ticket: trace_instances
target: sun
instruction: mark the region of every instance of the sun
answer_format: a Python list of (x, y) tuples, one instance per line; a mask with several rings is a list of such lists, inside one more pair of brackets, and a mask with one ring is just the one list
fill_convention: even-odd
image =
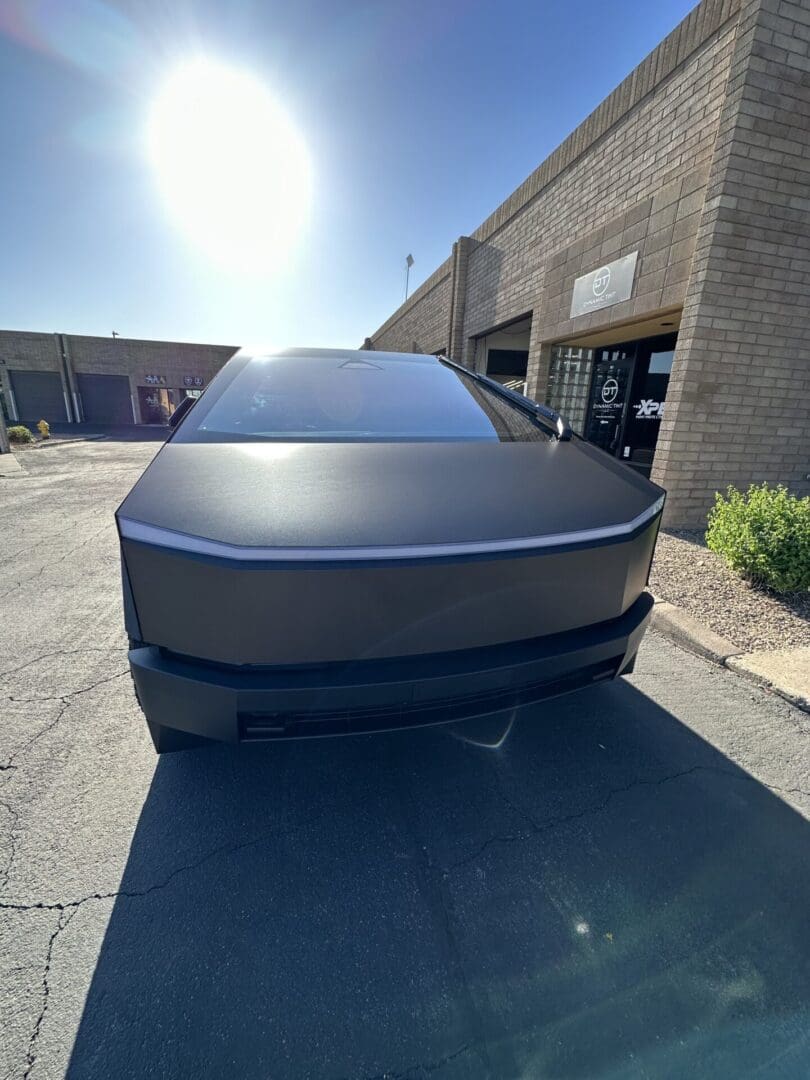
[(213, 259), (234, 269), (253, 272), (281, 268), (291, 253), (308, 217), (311, 189), (311, 170), (306, 145), (287, 114), (260, 80), (250, 74), (207, 59), (198, 59), (177, 69), (165, 82), (153, 103), (148, 121), (148, 149), (162, 196), (174, 224)]

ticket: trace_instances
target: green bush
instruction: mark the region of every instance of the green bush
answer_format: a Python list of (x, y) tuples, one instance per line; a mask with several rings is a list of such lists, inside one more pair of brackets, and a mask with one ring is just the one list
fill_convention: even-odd
[(751, 485), (745, 494), (730, 485), (725, 497), (718, 492), (715, 497), (715, 505), (709, 515), (706, 539), (709, 548), (723, 557), (730, 567), (752, 582), (765, 585), (779, 592), (810, 589), (810, 497), (799, 498), (793, 495), (784, 486), (770, 487), (764, 483), (760, 485)]
[(9, 426), (7, 430), (9, 442), (24, 443), (34, 442), (34, 437), (31, 431), (23, 425)]

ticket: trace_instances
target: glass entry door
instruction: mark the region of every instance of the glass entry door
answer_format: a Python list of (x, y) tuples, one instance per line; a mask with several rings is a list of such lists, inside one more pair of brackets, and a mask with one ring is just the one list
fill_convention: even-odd
[(594, 349), (593, 368), (588, 415), (585, 430), (585, 438), (607, 452), (617, 456), (621, 453), (623, 433), (635, 368), (635, 348), (633, 344), (626, 346), (621, 345)]
[(624, 433), (622, 455), (632, 465), (649, 476), (659, 433), (673, 360), (677, 334), (638, 342), (636, 371)]
[(659, 432), (677, 338), (676, 333), (625, 344), (593, 349), (593, 372), (589, 396), (589, 406), (584, 435), (587, 440), (624, 461), (649, 477)]

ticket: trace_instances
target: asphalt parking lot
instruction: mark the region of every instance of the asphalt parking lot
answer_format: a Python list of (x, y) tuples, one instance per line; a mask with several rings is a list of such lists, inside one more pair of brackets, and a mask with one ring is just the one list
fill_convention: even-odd
[(5, 1078), (104, 1077), (365, 1078), (807, 1077), (810, 1058), (810, 768), (808, 715), (650, 634), (634, 676), (491, 724), (390, 735), (232, 749), (219, 747), (156, 759), (133, 696), (126, 663), (113, 510), (157, 448), (149, 443), (90, 442), (21, 454), (22, 476), (0, 482), (0, 1073)]

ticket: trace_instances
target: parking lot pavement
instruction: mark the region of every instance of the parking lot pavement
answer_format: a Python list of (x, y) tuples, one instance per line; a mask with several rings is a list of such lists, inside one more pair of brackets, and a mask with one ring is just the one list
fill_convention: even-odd
[(633, 677), (494, 722), (385, 736), (202, 750), (156, 760), (132, 694), (125, 654), (113, 509), (155, 451), (155, 444), (103, 442), (26, 455), (23, 478), (0, 481), (0, 1073), (5, 1078), (217, 1077), (238, 1078), (502, 1077), (805, 1077), (810, 1056), (810, 944), (806, 909), (810, 887), (808, 715), (650, 634)]

